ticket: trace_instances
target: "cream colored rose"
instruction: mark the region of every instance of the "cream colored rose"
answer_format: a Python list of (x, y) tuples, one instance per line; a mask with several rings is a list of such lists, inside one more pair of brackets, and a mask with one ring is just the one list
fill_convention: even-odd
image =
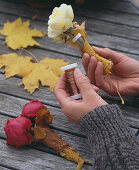
[[(62, 40), (60, 38), (64, 36), (62, 36), (63, 32), (67, 31), (72, 25), (72, 23), (74, 16), (73, 11), (71, 5), (62, 4), (59, 8), (57, 7), (54, 8), (52, 13), (49, 17), (48, 26), (48, 37), (55, 39), (53, 40), (57, 39), (56, 42), (58, 42)], [(63, 40), (61, 41), (63, 42)]]

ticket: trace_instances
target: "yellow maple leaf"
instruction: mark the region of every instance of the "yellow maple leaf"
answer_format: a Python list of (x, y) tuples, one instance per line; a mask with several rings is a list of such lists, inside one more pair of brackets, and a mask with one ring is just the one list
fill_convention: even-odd
[(52, 92), (59, 78), (62, 74), (63, 72), (59, 69), (63, 66), (67, 65), (69, 63), (64, 62), (64, 60), (58, 59), (53, 59), (46, 57), (46, 58), (37, 63), (35, 63), (33, 64), (33, 68), (31, 73), (23, 77), (22, 84), (24, 84), (26, 90), (32, 94), (39, 86), (39, 82), (40, 82), (42, 86), (49, 86), (49, 90)]
[(4, 65), (5, 67), (5, 74), (6, 78), (8, 78), (15, 75), (24, 76), (30, 72), (32, 70), (33, 64), (31, 61), (32, 59), (32, 57), (27, 57), (19, 56), (15, 53), (12, 53), (8, 54), (0, 55), (0, 67), (1, 69)]
[[(47, 57), (46, 58), (40, 61), (40, 63), (45, 65), (47, 69), (49, 67), (54, 73), (56, 76), (60, 77), (61, 76), (63, 72), (60, 72), (62, 71), (58, 68), (62, 68), (60, 67), (65, 66), (65, 61), (60, 59), (54, 59)], [(66, 64), (67, 65), (69, 62)]]
[(46, 34), (42, 32), (35, 29), (29, 29), (30, 23), (30, 21), (29, 20), (24, 22), (23, 23), (21, 18), (19, 18), (12, 22), (7, 21), (4, 25), (3, 29), (1, 30), (0, 31), (1, 34), (5, 36), (6, 36), (5, 41), (9, 47), (13, 49), (14, 50), (18, 49), (22, 47), (25, 48), (29, 46), (35, 46), (33, 45), (39, 46), (40, 44), (32, 38), (35, 37), (42, 37)]
[(58, 80), (58, 77), (53, 73), (51, 69), (48, 68), (48, 70), (43, 64), (39, 63), (35, 63), (33, 64), (33, 68), (31, 72), (27, 75), (23, 77), (22, 84), (24, 84), (24, 88), (29, 92), (32, 94), (35, 90), (36, 89), (39, 87), (39, 82), (41, 82), (42, 86), (50, 86), (49, 90), (52, 91), (54, 88)]
[(4, 67), (5, 65), (5, 74), (6, 78), (8, 78), (15, 75), (18, 75), (23, 77), (22, 82), (19, 84), (23, 84), (25, 89), (32, 94), (35, 90), (35, 89), (39, 88), (39, 86), (40, 82), (42, 86), (49, 86), (49, 90), (52, 92), (59, 78), (63, 73), (60, 69), (63, 66), (67, 65), (68, 63), (63, 60), (59, 59), (52, 59), (47, 57), (37, 63), (31, 63), (32, 57), (29, 57), (19, 56), (15, 53), (9, 53), (11, 54), (6, 54), (0, 55), (0, 68)]

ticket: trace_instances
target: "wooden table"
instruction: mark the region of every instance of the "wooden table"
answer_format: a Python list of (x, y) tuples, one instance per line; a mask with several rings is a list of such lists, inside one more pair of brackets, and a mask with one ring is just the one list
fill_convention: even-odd
[[(70, 144), (75, 147), (78, 152), (88, 161), (84, 164), (84, 169), (88, 170), (91, 169), (91, 163), (92, 155), (85, 136), (80, 130), (78, 125), (73, 124), (67, 121), (60, 108), (59, 105), (54, 96), (46, 87), (41, 87), (31, 95), (18, 85), (21, 81), (21, 78), (16, 76), (8, 79), (6, 79), (2, 71), (0, 73), (0, 170), (15, 169), (23, 169), (38, 170), (42, 169), (69, 170), (76, 168), (76, 163), (68, 161), (58, 155), (52, 150), (42, 145), (31, 145), (17, 149), (14, 147), (6, 145), (5, 134), (3, 129), (7, 120), (14, 117), (19, 116), (24, 105), (32, 99), (37, 99), (48, 107), (51, 113), (55, 115), (51, 128)], [(91, 44), (101, 47), (108, 47), (117, 51), (122, 52), (135, 59), (139, 60), (139, 11), (126, 0), (104, 0), (102, 1), (97, 1), (98, 5), (94, 0), (92, 5), (88, 4), (91, 7), (83, 6), (85, 7), (74, 6), (75, 20), (80, 23), (86, 20), (86, 30), (88, 35), (88, 39)], [(52, 40), (48, 39), (46, 36), (38, 40), (41, 45), (40, 47), (28, 48), (28, 50), (34, 54), (39, 60), (44, 58), (46, 56), (54, 58), (60, 58), (73, 63), (77, 62), (82, 70), (81, 57), (77, 49), (61, 44), (54, 44)], [(33, 9), (22, 1), (10, 0), (0, 0), (0, 29), (7, 20), (12, 21), (16, 19), (20, 16), (24, 20), (31, 19), (34, 14), (39, 10), (37, 9)], [(133, 133), (137, 135), (139, 124), (139, 98), (131, 97), (124, 97), (126, 105), (121, 105), (120, 97), (112, 97), (100, 90), (99, 94), (109, 103), (117, 103), (121, 108), (129, 126)], [(31, 21), (31, 26), (43, 31), (47, 31), (47, 21), (52, 9), (41, 9), (35, 21)], [(4, 40), (0, 39), (0, 54), (14, 52), (4, 45)], [(25, 52), (24, 55), (28, 55)]]

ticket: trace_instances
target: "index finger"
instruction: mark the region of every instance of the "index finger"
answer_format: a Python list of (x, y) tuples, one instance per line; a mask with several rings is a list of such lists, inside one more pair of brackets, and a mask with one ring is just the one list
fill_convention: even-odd
[(123, 54), (118, 52), (116, 52), (108, 48), (102, 48), (94, 47), (93, 45), (93, 48), (95, 51), (96, 52), (101, 56), (107, 59), (111, 59), (115, 65), (116, 64), (119, 63), (123, 57), (127, 57)]

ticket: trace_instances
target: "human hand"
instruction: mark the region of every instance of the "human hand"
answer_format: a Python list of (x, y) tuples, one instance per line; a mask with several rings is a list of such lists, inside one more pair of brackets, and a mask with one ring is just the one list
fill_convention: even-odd
[(103, 65), (101, 62), (97, 62), (96, 58), (92, 56), (90, 59), (90, 56), (86, 53), (82, 53), (81, 51), (82, 59), (82, 63), (89, 79), (90, 79), (90, 82), (103, 90), (107, 92), (111, 95), (117, 95), (117, 92), (118, 90), (121, 95), (132, 96), (139, 95), (139, 62), (133, 59), (128, 57), (125, 55), (121, 53), (116, 52), (107, 48), (101, 48), (93, 47), (94, 50), (100, 55), (105, 58), (110, 59), (113, 63), (111, 71), (112, 74), (108, 76), (103, 75)]
[(76, 100), (72, 99), (66, 89), (67, 87), (67, 82), (65, 72), (62, 76), (58, 82), (55, 88), (54, 93), (57, 99), (60, 104), (64, 114), (66, 115), (69, 120), (73, 122), (78, 123), (82, 116), (86, 113), (99, 106), (108, 104), (95, 92), (99, 90), (94, 86), (91, 85), (89, 80), (80, 70), (76, 68), (74, 72), (74, 76), (76, 84), (79, 89), (82, 96), (82, 99), (80, 100)]

